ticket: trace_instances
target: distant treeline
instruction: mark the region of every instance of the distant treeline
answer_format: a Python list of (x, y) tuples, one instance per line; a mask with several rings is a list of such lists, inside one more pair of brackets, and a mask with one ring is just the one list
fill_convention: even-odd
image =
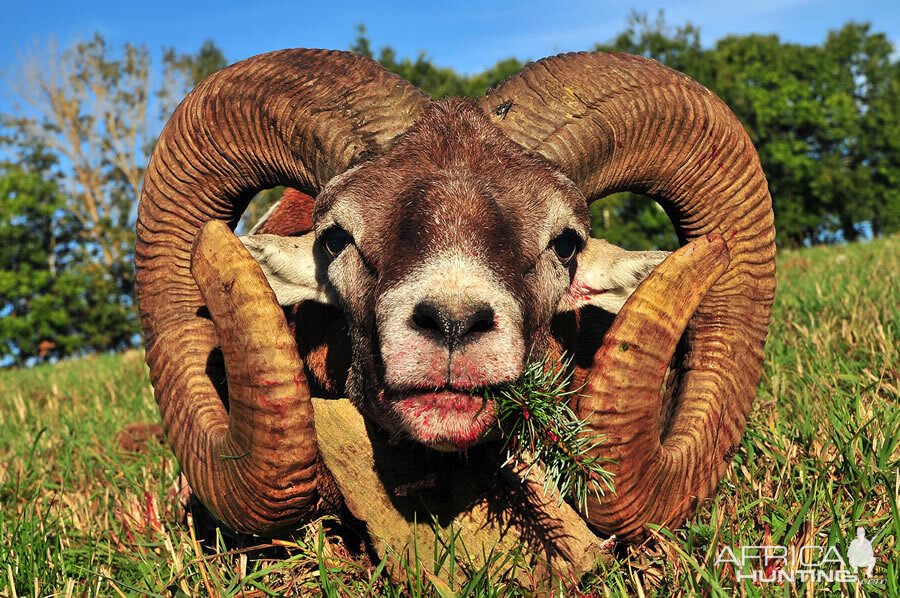
[[(127, 44), (122, 49), (112, 49), (99, 35), (63, 50), (52, 47), (27, 59), (11, 83), (23, 110), (1, 116), (0, 149), (0, 365), (25, 364), (84, 352), (124, 348), (138, 341), (139, 327), (132, 298), (134, 283), (132, 257), (136, 204), (147, 159), (163, 122), (190, 87), (228, 63), (213, 41), (207, 41), (195, 55), (163, 50), (160, 78), (151, 77), (151, 56), (146, 47)], [(661, 20), (634, 14), (621, 34), (609, 42), (585, 49), (620, 51), (648, 56), (691, 76), (718, 94), (733, 109), (758, 149), (774, 202), (779, 247), (847, 241), (893, 233), (900, 229), (900, 65), (886, 36), (861, 23), (849, 23), (814, 47), (785, 43), (772, 35), (729, 36), (704, 49), (696, 26), (669, 27)], [(511, 57), (478, 74), (466, 77), (434, 64), (426, 55), (399, 58), (390, 46), (374, 51), (363, 27), (349, 49), (374, 58), (433, 97), (478, 96), (522, 68), (524, 62)], [(668, 218), (651, 199), (622, 192), (595, 203), (592, 208), (593, 234), (631, 249), (674, 248), (678, 244)], [(250, 225), (280, 193), (272, 189), (252, 203), (242, 226)]]

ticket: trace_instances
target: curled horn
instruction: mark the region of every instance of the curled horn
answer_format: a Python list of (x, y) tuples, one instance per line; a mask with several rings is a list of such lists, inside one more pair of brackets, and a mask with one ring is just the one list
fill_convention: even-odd
[[(220, 521), (241, 532), (266, 533), (281, 529), (312, 513), (316, 500), (316, 447), (308, 389), (294, 351), (284, 349), (265, 354), (275, 329), (248, 325), (246, 337), (218, 336), (213, 323), (203, 315), (204, 299), (191, 273), (191, 246), (204, 224), (217, 219), (233, 228), (255, 192), (278, 185), (293, 186), (315, 196), (326, 183), (366, 152), (376, 152), (409, 127), (428, 100), (423, 94), (373, 61), (351, 53), (315, 50), (287, 50), (261, 55), (236, 64), (206, 79), (185, 99), (165, 127), (149, 162), (138, 212), (135, 258), (138, 302), (147, 350), (146, 357), (168, 440), (194, 492)], [(252, 287), (262, 285), (251, 266), (235, 256), (234, 287), (223, 289), (207, 284), (212, 303), (227, 305), (229, 291), (254, 296)], [(207, 370), (211, 354), (221, 344), (225, 355), (229, 389), (233, 391), (227, 411)], [(232, 256), (210, 255), (197, 251), (194, 272), (202, 282), (211, 260), (232, 260)], [(244, 354), (266, 366), (249, 375), (231, 356)], [(212, 315), (238, 322), (254, 322), (260, 315), (233, 313), (227, 307)], [(203, 230), (227, 245), (220, 226)], [(291, 416), (278, 415), (289, 405)], [(263, 293), (255, 302), (272, 300)], [(282, 330), (276, 338), (291, 338)]]
[[(584, 396), (577, 403), (577, 413), (609, 439), (599, 449), (601, 455), (616, 460), (616, 496), (589, 503), (588, 518), (596, 529), (635, 541), (648, 534), (645, 523), (679, 526), (693, 510), (697, 500), (710, 494), (729, 465), (728, 458), (740, 440), (758, 382), (775, 288), (775, 255), (773, 214), (767, 184), (754, 148), (739, 121), (715, 95), (696, 82), (649, 59), (625, 54), (561, 54), (532, 64), (481, 100), (482, 108), (513, 141), (557, 164), (581, 189), (589, 203), (615, 191), (628, 190), (654, 197), (669, 214), (681, 239), (685, 242), (711, 235), (694, 259), (711, 259), (720, 265), (704, 269), (683, 267), (684, 277), (668, 268), (668, 276), (705, 292), (685, 333), (686, 353), (679, 366), (673, 413), (666, 421), (659, 390), (685, 323), (665, 313), (671, 297), (654, 290), (627, 304), (616, 320), (622, 320), (595, 355)], [(688, 297), (680, 299), (682, 310), (691, 303)], [(497, 106), (511, 106), (501, 117)]]

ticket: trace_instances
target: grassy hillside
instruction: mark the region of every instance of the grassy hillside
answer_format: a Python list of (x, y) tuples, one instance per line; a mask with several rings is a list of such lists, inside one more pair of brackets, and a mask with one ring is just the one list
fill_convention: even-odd
[[(659, 541), (626, 549), (615, 567), (566, 590), (569, 595), (693, 595), (697, 594), (792, 595), (820, 592), (848, 595), (900, 595), (900, 517), (898, 513), (900, 479), (900, 237), (863, 244), (780, 253), (778, 294), (762, 380), (751, 419), (733, 467), (715, 495), (682, 530), (660, 532)], [(177, 490), (177, 466), (168, 449), (143, 428), (123, 429), (131, 424), (159, 419), (140, 352), (97, 356), (46, 367), (0, 372), (0, 591), (0, 595), (234, 595), (365, 595), (449, 595), (447, 586), (413, 576), (406, 587), (393, 586), (367, 568), (344, 560), (339, 549), (313, 532), (296, 538), (288, 559), (248, 561), (244, 552), (204, 555), (183, 522), (184, 512)], [(844, 556), (859, 524), (874, 543), (877, 584), (847, 584), (809, 581), (786, 585), (737, 583), (731, 564), (713, 564), (723, 548), (755, 545), (834, 546)], [(475, 595), (529, 595), (526, 588), (514, 588), (489, 570), (473, 582)]]

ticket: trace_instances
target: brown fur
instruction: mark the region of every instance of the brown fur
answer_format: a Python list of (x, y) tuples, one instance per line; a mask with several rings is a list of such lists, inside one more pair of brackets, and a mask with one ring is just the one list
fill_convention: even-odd
[[(329, 398), (343, 396), (352, 354), (346, 320), (339, 308), (309, 301), (284, 309), (290, 329), (295, 338), (314, 395)], [(597, 308), (589, 307), (557, 315), (552, 322), (548, 350), (553, 359), (565, 354), (574, 355), (572, 388), (582, 387), (588, 374), (596, 351), (614, 316)], [(304, 234), (312, 230), (312, 217), (315, 199), (295, 189), (287, 188), (257, 233), (290, 236)]]
[(528, 154), (496, 129), (471, 100), (453, 98), (430, 104), (416, 123), (388, 152), (364, 165), (364, 176), (349, 176), (338, 186), (329, 188), (329, 198), (315, 206), (320, 215), (334, 207), (328, 199), (342, 195), (353, 195), (366, 203), (366, 215), (375, 231), (366, 237), (380, 241), (379, 247), (361, 247), (378, 271), (381, 285), (391, 285), (435, 246), (461, 242), (483, 246), (492, 268), (512, 287), (520, 286), (524, 269), (535, 261), (550, 239), (539, 239), (537, 234), (553, 202), (560, 201), (568, 203), (573, 212), (587, 223), (589, 219), (586, 200), (574, 185), (557, 177), (557, 169), (542, 158)]
[[(315, 200), (292, 189), (256, 232), (290, 236), (314, 229), (318, 238), (312, 254), (338, 305), (302, 303), (286, 312), (313, 394), (325, 397), (348, 396), (365, 415), (386, 429), (438, 447), (461, 447), (478, 440), (490, 422), (454, 415), (469, 404), (449, 397), (467, 397), (466, 389), (503, 383), (517, 376), (525, 359), (549, 352), (575, 355), (576, 384), (584, 382), (603, 333), (595, 335), (597, 317), (574, 318), (575, 326), (551, 326), (561, 300), (570, 287), (577, 268), (577, 257), (565, 262), (554, 251), (551, 241), (561, 234), (570, 235), (578, 247), (584, 247), (589, 229), (588, 205), (581, 191), (545, 159), (531, 155), (504, 136), (470, 99), (449, 99), (429, 104), (414, 125), (390, 147), (333, 179)], [(493, 327), (470, 337), (450, 351), (428, 330), (411, 325), (415, 305), (438, 301), (446, 313), (461, 318), (476, 308), (493, 313)], [(335, 229), (343, 229), (350, 242), (329, 255), (324, 239)], [(587, 342), (580, 342), (581, 318), (592, 333)]]
[(283, 193), (281, 199), (276, 203), (255, 232), (262, 234), (276, 234), (282, 236), (297, 236), (313, 230), (313, 210), (316, 199), (294, 188), (287, 188)]

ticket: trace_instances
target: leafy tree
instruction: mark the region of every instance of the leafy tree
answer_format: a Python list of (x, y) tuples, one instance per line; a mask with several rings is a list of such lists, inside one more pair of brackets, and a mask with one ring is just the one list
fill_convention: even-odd
[[(848, 119), (853, 126), (847, 133), (847, 141), (838, 147), (850, 176), (845, 181), (851, 182), (852, 186), (843, 197), (833, 201), (832, 207), (839, 219), (844, 238), (853, 239), (859, 232), (858, 228), (860, 220), (867, 218), (875, 235), (900, 230), (900, 122), (900, 62), (891, 60), (895, 49), (884, 33), (871, 33), (869, 24), (849, 23), (841, 29), (830, 33), (824, 45), (825, 52), (837, 67), (832, 70), (840, 74), (839, 80), (843, 94), (843, 105), (849, 114)], [(854, 201), (847, 201), (849, 195)]]
[(132, 222), (135, 197), (139, 195), (146, 158), (143, 151), (147, 141), (147, 110), (149, 103), (149, 55), (146, 48), (125, 44), (119, 56), (115, 56), (101, 36), (96, 34), (90, 41), (77, 43), (70, 49), (60, 52), (51, 44), (48, 55), (42, 57), (35, 53), (26, 60), (16, 84), (18, 94), (34, 117), (14, 120), (13, 125), (28, 139), (47, 148), (67, 164), (66, 175), (61, 182), (67, 199), (66, 209), (81, 223), (80, 234), (84, 242), (107, 268), (130, 261), (134, 238)]
[(644, 196), (628, 192), (612, 194), (591, 204), (591, 236), (604, 239), (612, 243), (631, 250), (649, 250), (654, 249), (673, 250), (678, 248), (678, 240), (673, 226), (668, 216), (656, 201)]
[(50, 173), (56, 159), (41, 146), (20, 157), (21, 163), (3, 162), (0, 166), (0, 317), (0, 363), (22, 363), (33, 357), (45, 358), (70, 353), (82, 346), (67, 310), (72, 294), (74, 280), (66, 274), (78, 232), (78, 223), (63, 215), (65, 200), (59, 189), (58, 179)]
[[(148, 49), (127, 43), (116, 53), (99, 34), (87, 41), (80, 42), (61, 52), (51, 44), (43, 55), (37, 51), (25, 60), (15, 86), (29, 116), (5, 119), (14, 136), (14, 144), (22, 155), (29, 155), (37, 148), (46, 148), (64, 168), (55, 179), (63, 205), (55, 207), (62, 215), (59, 222), (75, 222), (72, 258), (68, 267), (47, 283), (58, 285), (57, 296), (66, 298), (65, 311), (71, 316), (69, 336), (78, 334), (81, 350), (115, 348), (135, 342), (139, 328), (133, 302), (134, 279), (132, 264), (135, 208), (142, 184), (149, 135), (150, 61)], [(105, 344), (97, 334), (92, 340), (85, 336), (87, 327), (100, 320), (107, 328), (104, 338), (117, 339)], [(74, 341), (58, 345), (60, 354), (76, 351)], [(45, 177), (47, 170), (31, 170), (33, 176)], [(20, 354), (25, 355), (27, 342), (21, 338)], [(115, 316), (101, 318), (106, 309)], [(99, 288), (109, 291), (97, 296)], [(41, 293), (37, 282), (33, 292)], [(30, 317), (39, 317), (33, 310)]]
[(821, 54), (813, 47), (781, 43), (777, 36), (749, 36), (724, 38), (717, 46), (714, 55), (717, 71), (712, 87), (736, 113), (747, 129), (758, 152), (768, 179), (776, 214), (776, 228), (779, 245), (798, 245), (822, 232), (820, 227), (824, 219), (824, 204), (811, 193), (813, 183), (822, 171), (821, 150), (814, 141), (828, 125), (815, 81), (810, 75), (823, 67)]
[(20, 145), (14, 159), (0, 163), (0, 317), (0, 365), (22, 364), (85, 352), (124, 348), (133, 344), (138, 329), (131, 298), (123, 299), (121, 281), (131, 275), (118, 269), (110, 272), (102, 262), (97, 260), (82, 239), (83, 223), (67, 210), (68, 203), (61, 187), (62, 175), (58, 172), (56, 156), (40, 143)]
[(721, 39), (712, 55), (716, 70), (712, 88), (730, 105), (748, 129), (760, 155), (773, 197), (779, 245), (796, 246), (811, 242), (857, 239), (869, 226), (875, 234), (898, 229), (892, 214), (900, 210), (894, 185), (898, 171), (896, 141), (886, 137), (900, 132), (900, 113), (897, 108), (897, 64), (890, 61), (892, 49), (883, 34), (870, 34), (868, 25), (849, 23), (839, 31), (831, 32), (823, 46), (804, 46), (783, 43), (775, 36), (746, 36)]
[(875, 236), (900, 231), (900, 62), (896, 61), (884, 68), (886, 75), (884, 80), (874, 79), (876, 81), (869, 105), (862, 122), (863, 136), (859, 147), (860, 153), (864, 156), (870, 170), (873, 199), (872, 204), (872, 231)]
[[(0, 221), (0, 314), (4, 315), (0, 331), (0, 363), (22, 363), (34, 358), (58, 357), (82, 351), (116, 349), (135, 343), (139, 329), (133, 297), (134, 281), (132, 261), (135, 209), (153, 137), (149, 136), (150, 60), (147, 48), (126, 44), (116, 53), (97, 35), (60, 53), (52, 44), (42, 56), (37, 51), (24, 62), (15, 87), (28, 115), (2, 118), (7, 134), (3, 142), (17, 158), (2, 165)], [(167, 72), (187, 76), (191, 83), (224, 65), (224, 58), (212, 42), (206, 42), (197, 55), (167, 55)]]
[[(15, 157), (0, 164), (0, 364), (58, 357), (83, 351), (123, 347), (135, 341), (138, 328), (133, 300), (132, 250), (135, 208), (147, 159), (155, 139), (156, 119), (147, 115), (154, 93), (163, 120), (191, 88), (228, 63), (214, 42), (208, 39), (196, 54), (163, 53), (163, 83), (151, 89), (150, 56), (145, 47), (127, 44), (115, 51), (97, 35), (62, 52), (53, 46), (27, 59), (14, 86), (25, 108), (1, 121), (11, 135), (0, 142)], [(816, 46), (789, 44), (772, 35), (729, 36), (704, 49), (696, 26), (668, 27), (660, 11), (655, 20), (633, 12), (622, 34), (595, 48), (644, 55), (690, 75), (722, 97), (744, 125), (760, 155), (773, 198), (779, 246), (793, 246), (826, 241), (852, 240), (868, 234), (880, 235), (900, 231), (900, 65), (886, 36), (865, 24), (849, 23)], [(454, 96), (476, 97), (520, 70), (524, 63), (512, 57), (482, 72), (469, 76), (435, 65), (423, 52), (414, 58), (398, 56), (389, 45), (375, 52), (363, 26), (350, 49), (375, 59), (435, 98)], [(592, 234), (633, 249), (674, 248), (678, 243), (668, 217), (650, 198), (619, 192), (592, 205)], [(246, 231), (282, 193), (280, 188), (262, 192), (240, 224)]]

